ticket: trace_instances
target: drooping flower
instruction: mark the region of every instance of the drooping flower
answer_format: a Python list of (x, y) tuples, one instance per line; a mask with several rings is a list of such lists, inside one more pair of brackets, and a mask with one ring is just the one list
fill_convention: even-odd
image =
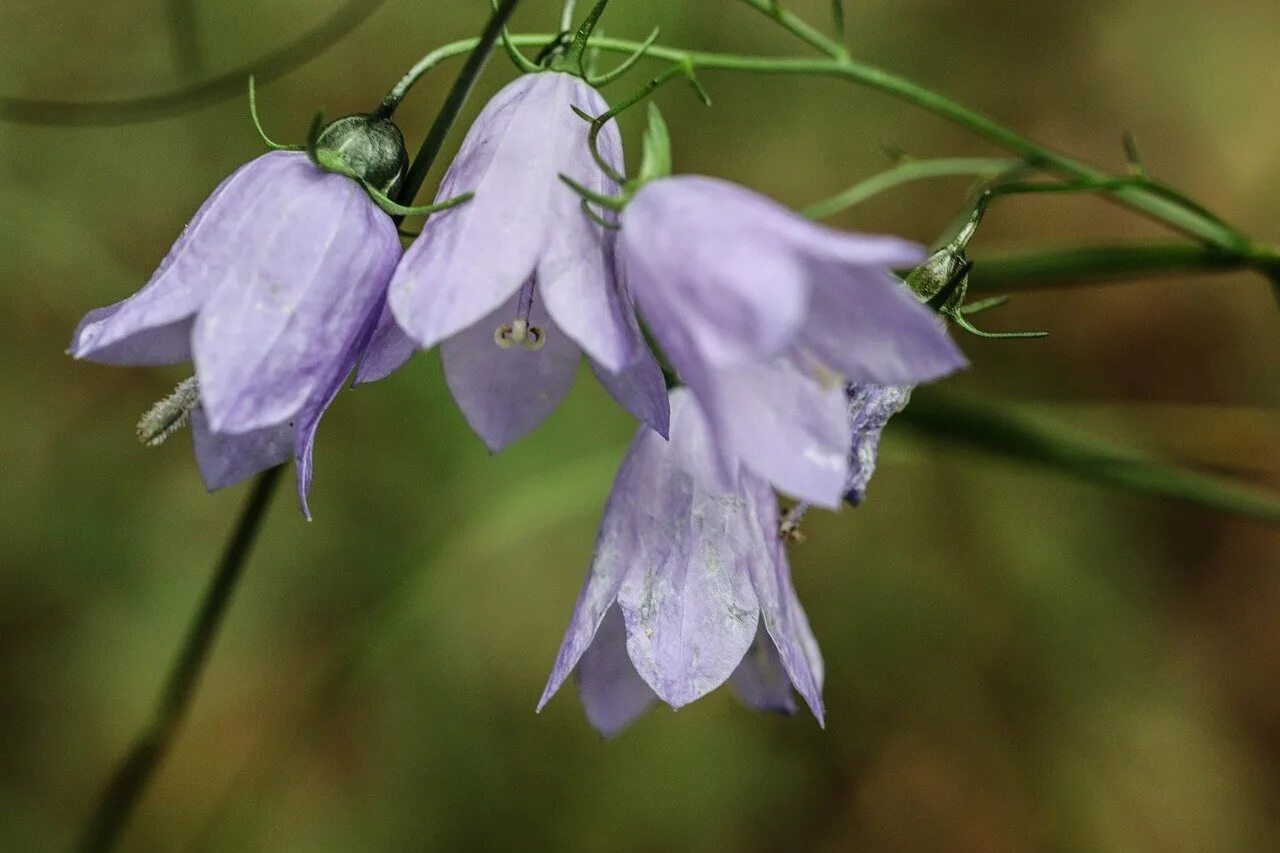
[(208, 489), (226, 487), (295, 456), (303, 512), (311, 474), (311, 455), (317, 424), (370, 336), (401, 250), (394, 224), (356, 180), (318, 168), (304, 153), (274, 151), (251, 161), (222, 182), (201, 207), (145, 287), (122, 302), (90, 312), (76, 329), (69, 351), (75, 358), (122, 366), (164, 365), (194, 361), (199, 403), (191, 414), (197, 460)]
[(793, 686), (822, 723), (823, 660), (792, 585), (786, 554), (778, 533), (778, 503), (768, 483), (744, 469), (734, 490), (726, 491), (718, 483), (715, 441), (689, 389), (677, 389), (670, 394), (671, 439), (668, 443), (642, 425), (617, 476), (604, 515), (592, 565), (538, 709), (542, 708), (574, 671), (588, 720), (606, 736), (617, 732), (659, 699), (678, 709), (728, 681), (742, 700), (756, 709), (793, 713)]
[(881, 435), (892, 417), (903, 410), (909, 401), (913, 388), (909, 385), (881, 385), (866, 383), (849, 385), (845, 390), (852, 419), (848, 477), (845, 484), (844, 499), (857, 507), (865, 500), (868, 483), (875, 472)]
[[(528, 74), (511, 83), (488, 103), (468, 133), (438, 192), (441, 199), (474, 192), (471, 202), (431, 217), (399, 266), (389, 289), (388, 308), (359, 371), (358, 382), (376, 381), (401, 367), (417, 350), (440, 345), (446, 381), (466, 420), (494, 452), (532, 431), (567, 394), (584, 351), (601, 382), (632, 413), (664, 434), (667, 426), (666, 394), (661, 371), (640, 332), (625, 283), (615, 267), (615, 236), (585, 213), (580, 198), (559, 179), (563, 173), (602, 193), (614, 192), (617, 186), (597, 167), (588, 144), (588, 125), (572, 112), (574, 107), (594, 116), (608, 110), (602, 96), (579, 78), (559, 71)], [(622, 145), (616, 126), (610, 125), (599, 136), (599, 154), (619, 172), (622, 168)]]
[(913, 266), (924, 255), (918, 246), (896, 238), (847, 234), (818, 226), (761, 195), (715, 178), (681, 176), (654, 180), (637, 191), (622, 213), (619, 252), (638, 306), (659, 344), (706, 414), (715, 437), (722, 485), (731, 486), (739, 465), (793, 496), (823, 506), (837, 506), (849, 480), (849, 441), (853, 424), (844, 391), (846, 383), (913, 384), (937, 379), (964, 366), (965, 360), (947, 335), (941, 321), (892, 275), (890, 269)]

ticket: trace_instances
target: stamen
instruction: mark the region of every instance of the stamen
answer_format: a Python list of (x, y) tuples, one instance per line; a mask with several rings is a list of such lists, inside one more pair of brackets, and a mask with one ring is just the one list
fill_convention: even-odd
[(510, 323), (499, 326), (494, 333), (495, 344), (502, 349), (510, 349), (518, 345), (529, 351), (538, 351), (546, 344), (546, 333), (541, 327), (530, 324), (529, 320), (533, 305), (535, 282), (531, 280), (521, 288), (518, 302), (517, 317)]
[(800, 527), (801, 522), (810, 507), (808, 503), (799, 503), (790, 509), (783, 517), (779, 527), (779, 537), (793, 543), (802, 543), (806, 538)]
[(196, 377), (190, 377), (179, 384), (171, 395), (159, 401), (141, 417), (136, 428), (139, 441), (149, 448), (161, 445), (172, 435), (188, 423), (191, 412), (199, 401), (199, 387)]

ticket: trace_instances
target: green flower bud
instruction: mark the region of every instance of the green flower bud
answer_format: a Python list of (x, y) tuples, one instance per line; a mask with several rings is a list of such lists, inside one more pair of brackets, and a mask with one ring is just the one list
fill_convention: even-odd
[(339, 119), (325, 126), (315, 140), (314, 155), (319, 163), (326, 168), (356, 177), (389, 196), (394, 194), (408, 167), (408, 156), (402, 132), (391, 118), (369, 114), (356, 114)]

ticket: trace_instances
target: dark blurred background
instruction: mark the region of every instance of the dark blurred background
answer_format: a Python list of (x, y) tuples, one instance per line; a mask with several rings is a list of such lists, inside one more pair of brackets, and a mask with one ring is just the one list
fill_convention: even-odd
[[(604, 497), (634, 427), (586, 377), (545, 427), (497, 459), (489, 456), (450, 403), (434, 356), (421, 356), (389, 381), (340, 396), (320, 430), (311, 525), (284, 490), (276, 500), (189, 720), (126, 835), (129, 849), (364, 851), (413, 849), (1230, 851), (1280, 849), (1280, 535), (1261, 524), (1109, 491), (891, 428), (867, 505), (807, 520), (808, 541), (792, 550), (797, 585), (827, 659), (828, 725), (752, 714), (722, 690), (676, 714), (660, 707), (612, 743), (587, 727), (570, 686), (539, 717), (532, 713), (588, 563)], [(148, 452), (131, 435), (137, 415), (185, 374), (76, 364), (62, 352), (83, 312), (125, 297), (146, 280), (193, 210), (223, 176), (261, 150), (242, 96), (174, 118), (111, 128), (0, 127), (0, 746), (0, 850), (63, 849), (150, 708), (247, 489), (205, 494), (184, 435)], [(1122, 130), (1137, 133), (1150, 168), (1261, 240), (1280, 240), (1280, 64), (1273, 62), (1280, 7), (1274, 0), (1075, 0), (870, 0), (847, 3), (854, 55), (904, 73), (1057, 147), (1120, 171)], [(1051, 329), (1042, 343), (963, 342), (974, 368), (951, 384), (1170, 458), (1280, 488), (1277, 305), (1262, 281), (1243, 273), (1036, 292), (983, 319), (989, 327)], [(679, 86), (660, 93), (681, 170), (727, 176), (799, 206), (887, 167), (886, 145), (920, 156), (998, 153), (938, 119), (841, 82), (706, 75), (712, 110)], [(66, 4), (0, 0), (0, 94), (88, 100), (160, 92), (262, 55), (339, 7), (337, 0), (193, 2), (202, 67), (177, 64), (164, 0)], [(488, 12), (485, 0), (391, 0), (336, 47), (260, 91), (263, 120), (276, 139), (300, 140), (317, 106), (334, 115), (368, 109), (417, 57), (445, 41), (477, 34)], [(771, 54), (805, 49), (732, 0), (618, 2), (604, 20), (608, 34), (641, 37), (660, 23), (666, 43)], [(1078, 241), (1151, 239), (1159, 230), (1093, 198), (1013, 200), (993, 212), (973, 253)], [(919, 184), (848, 212), (839, 223), (933, 242), (965, 202), (966, 180)], [(457, 68), (456, 62), (430, 76), (405, 103), (401, 123), (416, 147)], [(553, 30), (560, 4), (526, 0), (516, 28)], [(499, 54), (466, 115), (514, 74)], [(794, 0), (789, 6), (826, 26), (827, 0)], [(608, 90), (617, 99), (644, 79), (636, 75)]]

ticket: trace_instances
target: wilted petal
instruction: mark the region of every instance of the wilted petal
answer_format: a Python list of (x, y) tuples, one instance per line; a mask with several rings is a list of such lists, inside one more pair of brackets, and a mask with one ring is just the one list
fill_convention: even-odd
[(516, 318), (520, 299), (518, 294), (495, 312), (445, 341), (440, 347), (441, 359), (448, 387), (468, 423), (491, 451), (495, 453), (532, 431), (556, 408), (571, 388), (581, 357), (581, 351), (551, 320), (536, 298), (528, 317), (531, 325), (542, 328), (547, 342), (541, 349), (532, 352), (518, 345), (508, 349), (500, 348), (495, 342), (495, 330)]
[(494, 311), (534, 273), (540, 257), (547, 246), (549, 229), (563, 224), (548, 217), (548, 211), (562, 209), (564, 199), (575, 200), (575, 194), (559, 180), (559, 173), (579, 170), (588, 127), (570, 108), (583, 100), (581, 80), (565, 73), (549, 72), (521, 76), (492, 99), (469, 130), (459, 154), (442, 180), (438, 201), (472, 191), (476, 195), (470, 202), (431, 217), (398, 269), (390, 289), (390, 305), (401, 327), (425, 349), (459, 332)]
[(581, 658), (575, 671), (580, 699), (589, 722), (604, 736), (612, 737), (645, 712), (657, 699), (656, 694), (638, 675), (627, 653), (625, 624), (619, 609), (615, 606), (609, 608), (591, 644)]
[(838, 507), (844, 490), (848, 467), (849, 413), (842, 385), (824, 384), (799, 368), (793, 360), (784, 358), (714, 375), (706, 390), (700, 396), (721, 440), (745, 467), (796, 498), (825, 507)]
[(849, 267), (827, 263), (814, 266), (811, 314), (800, 344), (820, 361), (850, 381), (889, 384), (924, 383), (952, 373), (966, 366), (967, 360), (947, 334), (943, 321), (931, 310), (918, 302), (906, 287), (884, 269)]
[(912, 386), (890, 385), (853, 384), (846, 389), (852, 421), (851, 427), (852, 439), (849, 457), (849, 475), (845, 485), (845, 500), (855, 505), (862, 503), (870, 480), (875, 471), (881, 434), (891, 418), (905, 407), (910, 398)]
[(638, 673), (666, 703), (678, 708), (722, 685), (737, 667), (755, 635), (760, 612), (748, 576), (770, 560), (743, 497), (707, 488), (714, 479), (714, 459), (705, 425), (688, 391), (677, 390), (671, 394), (672, 438), (669, 444), (646, 428), (636, 442), (653, 446), (651, 467), (640, 479), (646, 488), (629, 490), (630, 513), (637, 518), (638, 546), (628, 557), (637, 568), (626, 575), (617, 597), (626, 623), (629, 653)]
[(764, 626), (760, 624), (756, 637), (741, 663), (730, 679), (729, 684), (742, 701), (752, 708), (792, 715), (796, 711), (791, 682), (782, 663), (776, 646)]
[(709, 365), (723, 367), (774, 355), (789, 346), (804, 321), (809, 304), (803, 256), (792, 249), (775, 225), (792, 214), (764, 197), (728, 183), (708, 178), (682, 176), (653, 182), (639, 191), (624, 212), (619, 246), (636, 300), (678, 370), (684, 371), (680, 353), (672, 352), (668, 341), (677, 329), (684, 343), (697, 347)]
[(822, 657), (804, 611), (792, 586), (789, 563), (779, 532), (777, 501), (767, 483), (749, 475), (743, 475), (744, 494), (752, 505), (771, 557), (768, 561), (750, 563), (752, 585), (757, 596), (763, 623), (776, 646), (783, 666), (795, 688), (806, 701), (821, 726), (825, 723), (821, 691), (824, 674)]
[(388, 306), (384, 305), (379, 321), (368, 347), (361, 360), (356, 377), (356, 384), (362, 384), (381, 380), (397, 370), (419, 351), (417, 343), (406, 335), (396, 322)]
[(197, 464), (206, 488), (211, 491), (234, 485), (256, 474), (285, 462), (294, 454), (294, 429), (287, 423), (245, 433), (233, 434), (212, 432), (202, 407), (196, 407), (191, 413), (191, 428)]
[(74, 357), (121, 366), (164, 365), (190, 360), (192, 317), (224, 278), (224, 273), (243, 246), (227, 244), (237, 237), (240, 217), (270, 190), (270, 180), (280, 167), (281, 154), (269, 154), (249, 162), (223, 181), (201, 206), (146, 285), (127, 300), (90, 312), (76, 328), (69, 351)]
[(614, 605), (626, 573), (666, 563), (671, 557), (675, 544), (655, 530), (667, 509), (656, 519), (651, 515), (653, 507), (688, 507), (688, 497), (669, 473), (670, 461), (665, 451), (667, 444), (648, 428), (641, 426), (615, 479), (604, 512), (590, 572), (581, 591), (550, 677), (537, 707), (540, 711), (574, 669), (593, 640), (608, 609)]

